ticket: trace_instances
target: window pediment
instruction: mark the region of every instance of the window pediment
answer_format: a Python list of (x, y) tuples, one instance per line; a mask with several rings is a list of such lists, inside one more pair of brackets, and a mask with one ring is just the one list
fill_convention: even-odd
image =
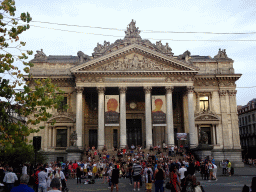
[(219, 122), (220, 120), (220, 118), (215, 114), (209, 111), (203, 111), (203, 112), (195, 114), (195, 122), (200, 122), (198, 121), (203, 122), (201, 121), (206, 122), (211, 122), (209, 121), (213, 122), (211, 121)]
[(74, 123), (76, 122), (75, 117), (73, 114), (69, 113), (59, 113), (54, 115), (46, 122), (49, 123), (54, 123), (52, 122), (61, 123)]

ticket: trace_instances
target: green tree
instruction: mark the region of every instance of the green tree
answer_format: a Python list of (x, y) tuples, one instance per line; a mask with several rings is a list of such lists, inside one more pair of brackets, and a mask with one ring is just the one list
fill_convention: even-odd
[[(25, 82), (24, 80), (24, 76), (29, 73), (29, 69), (34, 65), (30, 62), (26, 62), (28, 55), (32, 55), (33, 51), (23, 49), (26, 43), (21, 41), (18, 36), (30, 28), (29, 23), (32, 19), (29, 13), (21, 13), (20, 17), (15, 17), (16, 8), (14, 0), (2, 0), (0, 7), (0, 99), (1, 97), (0, 106), (0, 157), (16, 154), (15, 158), (19, 159), (21, 157), (17, 157), (17, 153), (21, 154), (21, 156), (24, 156), (24, 151), (28, 152), (31, 151), (31, 147), (26, 137), (44, 128), (40, 123), (45, 121), (52, 116), (48, 111), (52, 108), (58, 108), (58, 107), (63, 99), (62, 91), (52, 83), (50, 79), (34, 80), (29, 74)], [(33, 81), (34, 86), (33, 91), (28, 85)], [(22, 91), (16, 91), (16, 89), (22, 87)], [(23, 153), (21, 149), (24, 149)]]

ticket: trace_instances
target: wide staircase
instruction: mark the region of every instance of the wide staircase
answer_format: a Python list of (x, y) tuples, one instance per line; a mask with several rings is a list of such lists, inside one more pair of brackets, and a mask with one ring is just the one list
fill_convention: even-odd
[[(88, 154), (87, 156), (85, 152), (84, 152), (82, 156), (82, 161), (87, 161), (89, 156), (93, 157), (94, 156), (94, 160), (94, 161), (98, 161), (98, 160), (102, 159), (102, 158), (104, 154), (108, 154), (109, 155), (109, 159), (112, 159), (114, 155), (116, 161), (120, 159), (124, 160), (125, 161), (131, 160), (135, 157), (136, 157), (139, 152), (136, 150), (135, 149), (133, 153), (122, 154), (124, 155), (118, 157), (117, 155), (117, 151), (115, 150), (108, 150), (104, 152), (100, 152), (101, 154), (101, 158), (99, 154), (98, 155), (94, 155), (94, 150), (93, 152), (92, 149)], [(149, 156), (155, 156), (159, 159), (158, 160), (162, 157), (168, 155), (168, 151), (164, 152), (163, 150), (161, 154), (158, 154), (157, 151), (151, 151), (148, 149), (142, 149), (141, 152), (144, 152), (144, 159), (147, 160), (147, 154), (149, 154)], [(176, 161), (176, 160), (183, 159), (183, 156), (177, 155), (173, 156), (168, 156), (168, 158), (173, 160)]]

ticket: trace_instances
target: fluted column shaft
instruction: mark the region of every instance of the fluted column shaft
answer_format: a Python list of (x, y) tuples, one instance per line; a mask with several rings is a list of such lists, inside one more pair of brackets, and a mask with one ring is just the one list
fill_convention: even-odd
[(146, 148), (150, 149), (150, 145), (151, 147), (153, 143), (152, 138), (152, 123), (151, 112), (152, 114), (151, 109), (151, 93), (152, 87), (144, 87), (145, 95), (145, 112), (146, 128)]
[(167, 121), (167, 142), (168, 146), (174, 146), (174, 134), (173, 117), (173, 113), (172, 96), (172, 92), (174, 88), (175, 87), (170, 86), (168, 87), (166, 87), (166, 93), (167, 109), (166, 119)]
[(188, 112), (189, 128), (190, 142), (190, 146), (191, 148), (195, 148), (196, 147), (198, 142), (197, 135), (197, 129), (196, 131), (195, 126), (194, 109), (194, 102), (193, 98), (194, 88), (192, 87), (187, 87), (188, 101)]
[(83, 108), (82, 101), (82, 93), (84, 88), (80, 87), (77, 87), (76, 90), (77, 91), (76, 98), (76, 125), (77, 141), (77, 146), (80, 148), (82, 148), (83, 144), (82, 146), (82, 121), (83, 113), (82, 106)]
[(126, 127), (126, 92), (127, 88), (125, 87), (121, 87), (119, 88), (120, 92), (120, 147), (123, 148), (127, 145)]
[(103, 87), (99, 87), (97, 88), (98, 92), (98, 148), (99, 150), (103, 148), (105, 143), (105, 133), (104, 126), (105, 128), (104, 123), (104, 96), (105, 88)]

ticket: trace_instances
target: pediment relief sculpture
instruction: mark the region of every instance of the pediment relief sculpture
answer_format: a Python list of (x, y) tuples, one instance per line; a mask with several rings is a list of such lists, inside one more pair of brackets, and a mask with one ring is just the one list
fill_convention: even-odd
[(64, 123), (68, 122), (71, 123), (75, 123), (76, 119), (75, 121), (75, 115), (73, 113), (63, 112), (59, 112), (61, 113), (54, 114), (47, 122), (47, 123), (51, 123), (55, 122)]
[(155, 61), (149, 58), (139, 56), (139, 55), (134, 54), (133, 56), (125, 56), (125, 57), (114, 61), (108, 64), (103, 65), (99, 67), (92, 69), (92, 71), (114, 71), (112, 70), (121, 71), (136, 71), (140, 70), (145, 71), (171, 71), (180, 70), (173, 67), (165, 65), (167, 64), (162, 64)]
[(195, 121), (220, 121), (220, 118), (214, 113), (210, 111), (203, 111), (195, 114)]

